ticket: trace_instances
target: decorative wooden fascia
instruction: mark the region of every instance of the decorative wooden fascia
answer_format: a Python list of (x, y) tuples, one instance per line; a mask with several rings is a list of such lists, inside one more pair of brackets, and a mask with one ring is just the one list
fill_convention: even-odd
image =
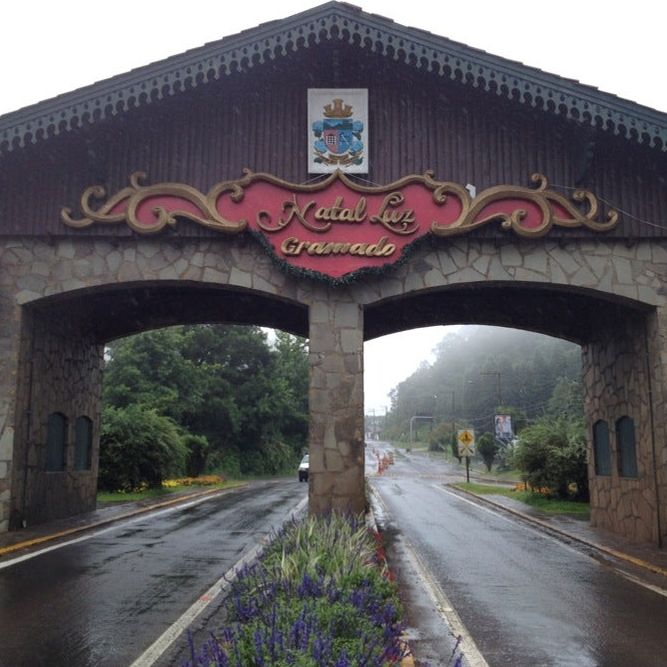
[(404, 27), (384, 17), (366, 13), (348, 4), (329, 2), (318, 7), (285, 19), (272, 22), (93, 85), (0, 117), (0, 154), (64, 131), (69, 131), (211, 82), (237, 71), (250, 71), (253, 67), (268, 63), (289, 53), (312, 47), (326, 41), (335, 41), (377, 53), (406, 64), (537, 109), (586, 124), (662, 150), (667, 150), (667, 115), (582, 84), (486, 53), (425, 31)]

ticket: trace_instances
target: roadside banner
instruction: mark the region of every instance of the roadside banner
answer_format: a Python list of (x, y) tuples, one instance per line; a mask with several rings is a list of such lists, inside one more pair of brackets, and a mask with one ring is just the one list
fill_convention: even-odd
[(513, 434), (512, 419), (511, 415), (499, 414), (495, 416), (495, 437), (497, 440), (510, 442), (513, 438)]

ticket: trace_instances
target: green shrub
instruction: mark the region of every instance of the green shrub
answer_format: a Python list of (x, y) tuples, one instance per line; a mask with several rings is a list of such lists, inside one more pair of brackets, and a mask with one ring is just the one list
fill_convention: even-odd
[(447, 443), (451, 436), (451, 425), (444, 422), (439, 422), (432, 430), (429, 435), (428, 441), (429, 443), (429, 451), (446, 451)]
[(490, 472), (498, 450), (498, 446), (491, 433), (486, 432), (478, 439), (477, 446), (477, 450), (483, 461), (488, 471)]
[(171, 419), (160, 415), (154, 410), (146, 409), (135, 404), (124, 408), (106, 407), (103, 413), (100, 448), (100, 461), (98, 483), (99, 489), (113, 491), (120, 490), (129, 491), (144, 487), (155, 488), (161, 486), (163, 480), (172, 475), (181, 475), (184, 471), (185, 458), (187, 453), (177, 426)]
[(588, 486), (586, 460), (586, 440), (583, 420), (570, 420), (563, 418), (550, 419), (546, 418), (532, 426), (528, 427), (523, 430), (514, 455), (514, 461), (523, 474), (527, 483), (534, 488), (548, 487), (557, 497), (564, 498), (571, 496), (584, 500), (588, 498)]
[(214, 450), (208, 460), (209, 469), (228, 478), (237, 479), (242, 476), (239, 451), (235, 448), (229, 448), (222, 452)]
[(182, 436), (182, 442), (187, 452), (186, 459), (186, 474), (191, 477), (197, 477), (203, 474), (207, 468), (207, 464), (211, 449), (209, 441), (205, 436), (189, 434)]

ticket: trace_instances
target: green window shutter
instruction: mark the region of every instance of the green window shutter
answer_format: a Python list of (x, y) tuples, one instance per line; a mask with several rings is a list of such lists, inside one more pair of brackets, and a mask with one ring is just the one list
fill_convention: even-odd
[(610, 476), (612, 468), (611, 465), (611, 457), (609, 439), (609, 429), (606, 421), (602, 420), (598, 420), (593, 427), (593, 445), (595, 474), (601, 476)]

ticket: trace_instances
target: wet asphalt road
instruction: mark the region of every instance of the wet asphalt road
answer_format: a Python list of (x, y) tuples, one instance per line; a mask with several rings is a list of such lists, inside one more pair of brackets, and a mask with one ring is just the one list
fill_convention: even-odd
[(250, 488), (211, 499), (184, 509), (148, 515), (115, 527), (87, 540), (49, 552), (0, 570), (0, 666), (5, 667), (92, 667), (119, 667), (130, 664), (205, 591), (249, 550), (274, 529), (279, 527), (307, 492), (307, 486), (293, 479), (252, 483)]
[(667, 665), (667, 598), (626, 579), (588, 556), (529, 527), (476, 505), (445, 490), (442, 482), (451, 481), (444, 466), (412, 453), (407, 457), (397, 456), (387, 475), (372, 480), (387, 509), (389, 526), (411, 544), (451, 602), (490, 666), (658, 667)]

